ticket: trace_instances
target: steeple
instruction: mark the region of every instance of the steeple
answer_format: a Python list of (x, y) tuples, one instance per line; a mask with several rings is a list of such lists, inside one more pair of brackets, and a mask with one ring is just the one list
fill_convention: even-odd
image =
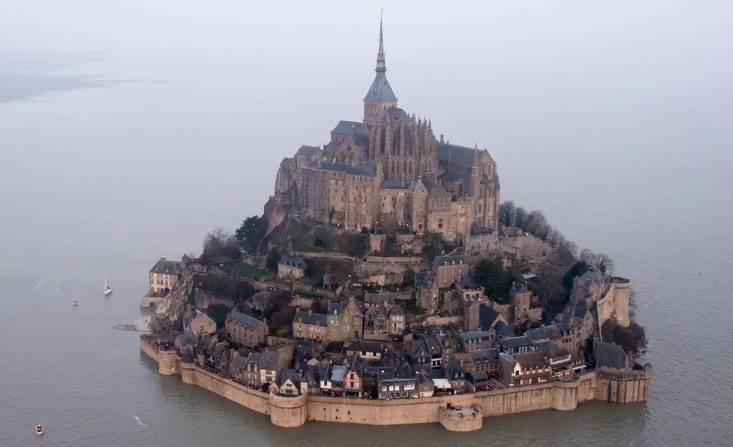
[(381, 14), (380, 16), (379, 41), (376, 69), (375, 69), (376, 75), (364, 99), (364, 122), (369, 125), (376, 124), (381, 121), (385, 111), (397, 105), (397, 98), (392, 90), (386, 77), (386, 64), (384, 51), (383, 34), (383, 24)]
[(375, 70), (377, 72), (386, 72), (386, 63), (384, 51), (383, 40), (383, 30), (382, 17), (383, 9), (380, 13), (380, 21), (379, 38), (379, 42), (377, 58), (377, 64)]

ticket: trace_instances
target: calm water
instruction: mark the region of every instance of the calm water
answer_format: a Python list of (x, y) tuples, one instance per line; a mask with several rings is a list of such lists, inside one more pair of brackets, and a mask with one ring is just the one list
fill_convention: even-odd
[[(432, 117), (435, 129), (452, 129), (451, 141), (471, 145), (475, 139), (488, 145), (499, 164), (503, 196), (529, 208), (543, 208), (550, 221), (580, 246), (606, 252), (615, 259), (618, 273), (632, 278), (635, 286), (635, 313), (650, 337), (649, 358), (656, 369), (651, 398), (645, 405), (614, 406), (592, 402), (570, 413), (548, 411), (486, 420), (483, 432), (453, 435), (438, 425), (379, 428), (311, 423), (297, 429), (275, 429), (264, 417), (171, 378), (157, 375), (154, 365), (139, 354), (136, 334), (112, 330), (112, 324), (139, 319), (138, 298), (146, 291), (146, 272), (156, 258), (196, 251), (205, 232), (216, 226), (233, 228), (244, 216), (259, 212), (273, 185), (277, 163), (303, 143), (322, 144), (338, 118), (359, 118), (361, 95), (369, 84), (371, 65), (343, 68), (353, 79), (338, 87), (331, 104), (315, 102), (334, 80), (315, 73), (313, 91), (296, 92), (301, 83), (280, 73), (278, 65), (262, 64), (257, 75), (227, 61), (202, 69), (178, 57), (161, 62), (95, 54), (56, 54), (59, 63), (48, 64), (48, 54), (3, 54), (0, 79), (21, 81), (0, 84), (0, 248), (0, 446), (171, 446), (218, 445), (378, 446), (497, 445), (729, 445), (726, 428), (733, 421), (731, 371), (733, 239), (729, 223), (733, 221), (730, 87), (705, 95), (701, 90), (661, 90), (640, 99), (628, 88), (617, 96), (597, 93), (595, 108), (574, 97), (562, 115), (547, 114), (557, 97), (531, 103), (521, 84), (512, 91), (522, 101), (510, 108), (502, 93), (478, 92), (436, 92), (435, 102), (419, 93), (428, 82), (402, 63), (389, 77), (409, 108)], [(106, 272), (115, 291), (109, 299), (100, 296)], [(44, 423), (48, 433), (41, 439), (32, 434), (35, 423)], [(472, 110), (467, 120), (449, 110)], [(681, 112), (680, 103), (695, 108), (694, 115)], [(474, 100), (491, 105), (480, 111)]]

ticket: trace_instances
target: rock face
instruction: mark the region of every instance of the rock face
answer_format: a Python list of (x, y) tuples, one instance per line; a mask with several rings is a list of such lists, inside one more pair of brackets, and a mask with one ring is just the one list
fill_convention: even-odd
[(156, 307), (154, 316), (151, 321), (151, 329), (155, 332), (159, 332), (167, 328), (177, 328), (180, 324), (186, 309), (186, 303), (187, 299), (192, 292), (193, 284), (193, 276), (189, 273), (184, 273), (183, 277), (163, 299), (160, 304)]

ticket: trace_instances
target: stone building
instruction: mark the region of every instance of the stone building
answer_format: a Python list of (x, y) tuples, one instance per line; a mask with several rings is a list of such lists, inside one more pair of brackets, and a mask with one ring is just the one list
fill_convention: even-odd
[(367, 310), (364, 316), (364, 327), (363, 338), (367, 340), (375, 340), (386, 341), (389, 337), (389, 320), (386, 308), (382, 305), (378, 305)]
[(298, 279), (304, 276), (307, 268), (307, 265), (304, 260), (300, 258), (283, 255), (278, 263), (278, 278), (291, 281)]
[(468, 264), (466, 264), (460, 256), (437, 256), (433, 261), (433, 270), (435, 286), (439, 288), (446, 288), (456, 283), (460, 283), (463, 278), (468, 274)]
[(301, 339), (312, 340), (316, 342), (324, 342), (328, 340), (328, 332), (329, 332), (327, 315), (307, 311), (296, 310), (292, 324), (292, 329), (293, 337)]
[(297, 212), (321, 222), (336, 224), (348, 230), (371, 228), (380, 223), (406, 227), (418, 233), (437, 232), (449, 240), (468, 235), (475, 229), (496, 229), (498, 221), (499, 185), (495, 162), (487, 151), (450, 144), (434, 135), (431, 121), (417, 118), (398, 107), (398, 101), (386, 77), (386, 66), (381, 24), (375, 77), (363, 101), (363, 116), (361, 121), (340, 121), (331, 132), (330, 141), (322, 147), (301, 146), (293, 157), (283, 160), (277, 174), (274, 193), (264, 208), (271, 229), (278, 225), (288, 213)]
[(277, 374), (279, 357), (277, 353), (272, 351), (264, 351), (250, 353), (246, 360), (244, 378), (244, 384), (251, 387), (260, 388), (274, 382)]
[(150, 291), (155, 294), (159, 294), (164, 295), (176, 285), (181, 276), (183, 266), (180, 261), (171, 261), (161, 257), (150, 270), (149, 275)]
[(199, 336), (210, 335), (215, 333), (217, 329), (216, 322), (212, 319), (205, 313), (199, 312), (188, 324), (186, 328), (190, 332)]
[(252, 348), (265, 344), (268, 333), (268, 327), (266, 323), (252, 316), (236, 311), (231, 311), (227, 316), (225, 320), (225, 328), (228, 339), (243, 346)]
[(539, 352), (530, 352), (513, 355), (503, 352), (499, 354), (500, 376), (503, 383), (508, 386), (515, 386), (528, 385), (548, 382), (552, 376), (552, 371), (543, 353)]
[(398, 337), (402, 336), (404, 332), (406, 327), (406, 323), (405, 314), (401, 306), (395, 304), (389, 311), (389, 327), (388, 332), (391, 337)]
[(328, 333), (329, 341), (341, 341), (361, 338), (363, 331), (363, 320), (364, 314), (356, 298), (352, 296), (346, 302), (334, 303), (329, 303), (327, 317)]
[(418, 398), (419, 394), (417, 385), (417, 379), (413, 378), (393, 378), (389, 379), (380, 380), (378, 387), (378, 398), (384, 400)]

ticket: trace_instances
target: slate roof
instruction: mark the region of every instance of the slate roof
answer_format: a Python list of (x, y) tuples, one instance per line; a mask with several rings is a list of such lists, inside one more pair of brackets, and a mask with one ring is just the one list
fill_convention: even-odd
[(307, 269), (307, 263), (301, 258), (284, 255), (280, 257), (279, 263), (281, 264), (300, 268), (304, 270)]
[(474, 364), (479, 364), (494, 363), (498, 361), (499, 352), (497, 348), (492, 348), (488, 349), (483, 349), (471, 352), (471, 357)]
[(393, 119), (401, 120), (402, 119), (409, 119), (409, 117), (407, 113), (402, 109), (398, 107), (391, 107), (388, 112)]
[(182, 262), (178, 261), (172, 261), (165, 258), (160, 258), (156, 263), (150, 270), (150, 273), (167, 274), (180, 274), (182, 270)]
[(351, 344), (346, 349), (347, 352), (364, 352), (381, 353), (383, 349), (382, 344), (378, 342), (364, 341), (358, 341), (358, 342)]
[(388, 179), (382, 181), (381, 185), (380, 185), (382, 189), (408, 189), (410, 186), (410, 182), (394, 179)]
[(373, 167), (364, 165), (353, 165), (344, 163), (334, 162), (312, 161), (309, 166), (316, 169), (322, 169), (331, 171), (342, 172), (350, 175), (372, 177), (376, 175)]
[(515, 337), (504, 337), (500, 343), (503, 348), (515, 348), (523, 346), (527, 346), (531, 345), (530, 337), (526, 336), (519, 336)]
[(377, 73), (363, 101), (372, 102), (397, 102), (397, 98), (394, 93), (388, 81), (384, 72), (377, 72)]
[(542, 368), (547, 366), (547, 362), (545, 358), (543, 353), (539, 352), (530, 352), (526, 353), (519, 354), (515, 356), (516, 360), (521, 366), (523, 368)]
[(510, 325), (506, 324), (502, 321), (501, 321), (493, 328), (496, 330), (497, 336), (507, 336), (511, 337), (515, 335), (514, 328)]
[(471, 168), (475, 157), (476, 149), (462, 146), (445, 143), (437, 143), (437, 153), (439, 161), (440, 162), (450, 163), (451, 166), (459, 166), (465, 168)]
[(620, 345), (613, 343), (597, 342), (594, 347), (594, 352), (596, 360), (596, 367), (600, 368), (604, 367), (620, 369), (627, 369), (627, 360), (626, 353)]
[(232, 311), (227, 315), (226, 319), (233, 322), (247, 326), (253, 327), (257, 327), (264, 324), (264, 322), (250, 315), (236, 311)]
[(333, 365), (330, 372), (331, 374), (330, 380), (333, 382), (342, 382), (345, 376), (349, 369), (348, 365)]
[(308, 157), (312, 157), (314, 155), (318, 154), (321, 150), (317, 147), (305, 145), (301, 145), (299, 149), (296, 151), (296, 155), (300, 155)]
[(326, 327), (327, 325), (327, 315), (323, 314), (310, 312), (306, 312), (301, 310), (296, 310), (293, 320), (294, 322), (306, 324), (311, 325), (316, 325)]
[[(479, 326), (483, 328), (488, 330), (499, 315), (492, 307), (486, 304), (481, 304), (479, 307)], [(502, 323), (498, 323), (495, 329), (497, 329), (497, 335), (498, 333), (498, 326)], [(513, 330), (510, 334), (513, 335)], [(504, 333), (503, 336), (508, 334)]]
[(490, 331), (464, 331), (459, 333), (459, 337), (464, 344), (473, 340), (489, 340), (494, 338), (494, 334)]
[(361, 122), (347, 121), (341, 120), (332, 131), (332, 133), (344, 135), (350, 135), (356, 144), (360, 146), (367, 147), (369, 142), (368, 137), (367, 129), (365, 124)]

